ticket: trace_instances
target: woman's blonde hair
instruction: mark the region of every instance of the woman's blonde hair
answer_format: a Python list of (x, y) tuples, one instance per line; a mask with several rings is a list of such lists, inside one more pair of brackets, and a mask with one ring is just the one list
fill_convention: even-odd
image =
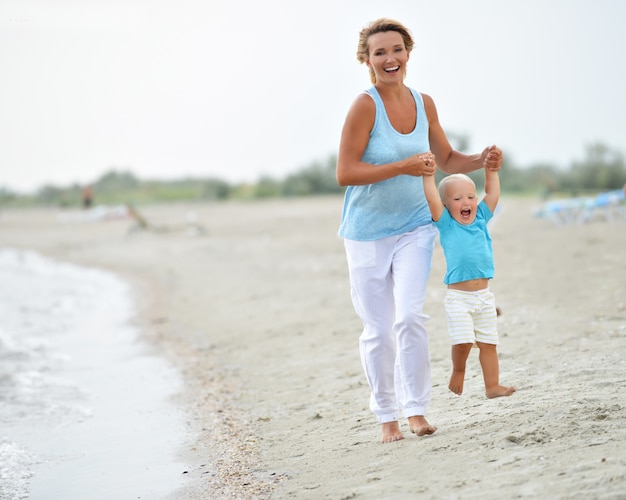
[[(357, 60), (361, 63), (365, 63), (369, 58), (369, 37), (375, 34), (383, 32), (394, 31), (401, 35), (407, 52), (411, 52), (414, 46), (414, 41), (409, 31), (404, 25), (397, 21), (387, 18), (381, 18), (371, 22), (360, 31), (357, 52)], [(376, 77), (373, 69), (369, 67), (371, 83), (376, 83)]]

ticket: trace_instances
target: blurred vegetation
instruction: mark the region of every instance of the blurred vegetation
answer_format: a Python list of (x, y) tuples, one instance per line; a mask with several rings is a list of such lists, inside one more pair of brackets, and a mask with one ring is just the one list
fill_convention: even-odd
[[(132, 172), (111, 170), (90, 183), (94, 196), (94, 204), (116, 205), (126, 203), (136, 205), (159, 202), (184, 201), (216, 201), (234, 199), (240, 200), (335, 194), (343, 194), (344, 188), (338, 186), (335, 178), (336, 156), (332, 155), (325, 161), (317, 161), (281, 179), (263, 175), (254, 183), (231, 184), (218, 178), (187, 178), (175, 180), (143, 180), (136, 177)], [(598, 143), (587, 146), (584, 158), (575, 162), (566, 169), (547, 164), (538, 164), (522, 167), (515, 166), (506, 155), (500, 175), (502, 191), (506, 193), (540, 196), (546, 198), (553, 196), (577, 196), (622, 188), (626, 182), (626, 168), (623, 155), (603, 144)], [(42, 187), (32, 194), (18, 194), (0, 186), (0, 206), (7, 207), (55, 206), (66, 207), (81, 207), (83, 185), (73, 184), (63, 187), (48, 185)], [(450, 140), (459, 151), (467, 150), (468, 140), (465, 136), (451, 136)], [(470, 174), (480, 190), (484, 177), (481, 170)], [(437, 180), (444, 176), (438, 171)]]

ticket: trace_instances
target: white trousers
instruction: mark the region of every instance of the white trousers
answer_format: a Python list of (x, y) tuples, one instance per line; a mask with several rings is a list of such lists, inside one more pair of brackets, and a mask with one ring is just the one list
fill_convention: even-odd
[(370, 408), (380, 423), (398, 421), (401, 412), (405, 418), (426, 414), (430, 399), (431, 382), (428, 338), (425, 323), (429, 318), (423, 311), (436, 231), (434, 225), (429, 224), (404, 234), (371, 241), (344, 240), (348, 264), (353, 305), (364, 326), (359, 342), (362, 365), (371, 391)]

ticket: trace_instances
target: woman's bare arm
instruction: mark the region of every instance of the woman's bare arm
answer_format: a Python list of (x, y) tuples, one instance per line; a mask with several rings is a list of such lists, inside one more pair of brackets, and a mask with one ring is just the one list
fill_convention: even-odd
[(336, 172), (337, 181), (340, 186), (357, 185), (365, 185), (374, 183), (403, 174), (416, 176), (420, 176), (429, 173), (434, 173), (434, 161), (427, 165), (421, 155), (415, 155), (399, 161), (381, 165), (373, 165), (360, 161), (367, 146), (375, 118), (375, 103), (369, 95), (363, 93), (358, 96), (348, 112), (341, 135)]

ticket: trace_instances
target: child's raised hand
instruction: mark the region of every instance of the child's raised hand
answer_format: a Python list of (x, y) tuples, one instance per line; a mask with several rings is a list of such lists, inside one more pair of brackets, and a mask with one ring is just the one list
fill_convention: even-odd
[(496, 172), (500, 170), (502, 164), (503, 156), (502, 152), (497, 146), (493, 145), (484, 149), (481, 155), (482, 164), (484, 168)]

